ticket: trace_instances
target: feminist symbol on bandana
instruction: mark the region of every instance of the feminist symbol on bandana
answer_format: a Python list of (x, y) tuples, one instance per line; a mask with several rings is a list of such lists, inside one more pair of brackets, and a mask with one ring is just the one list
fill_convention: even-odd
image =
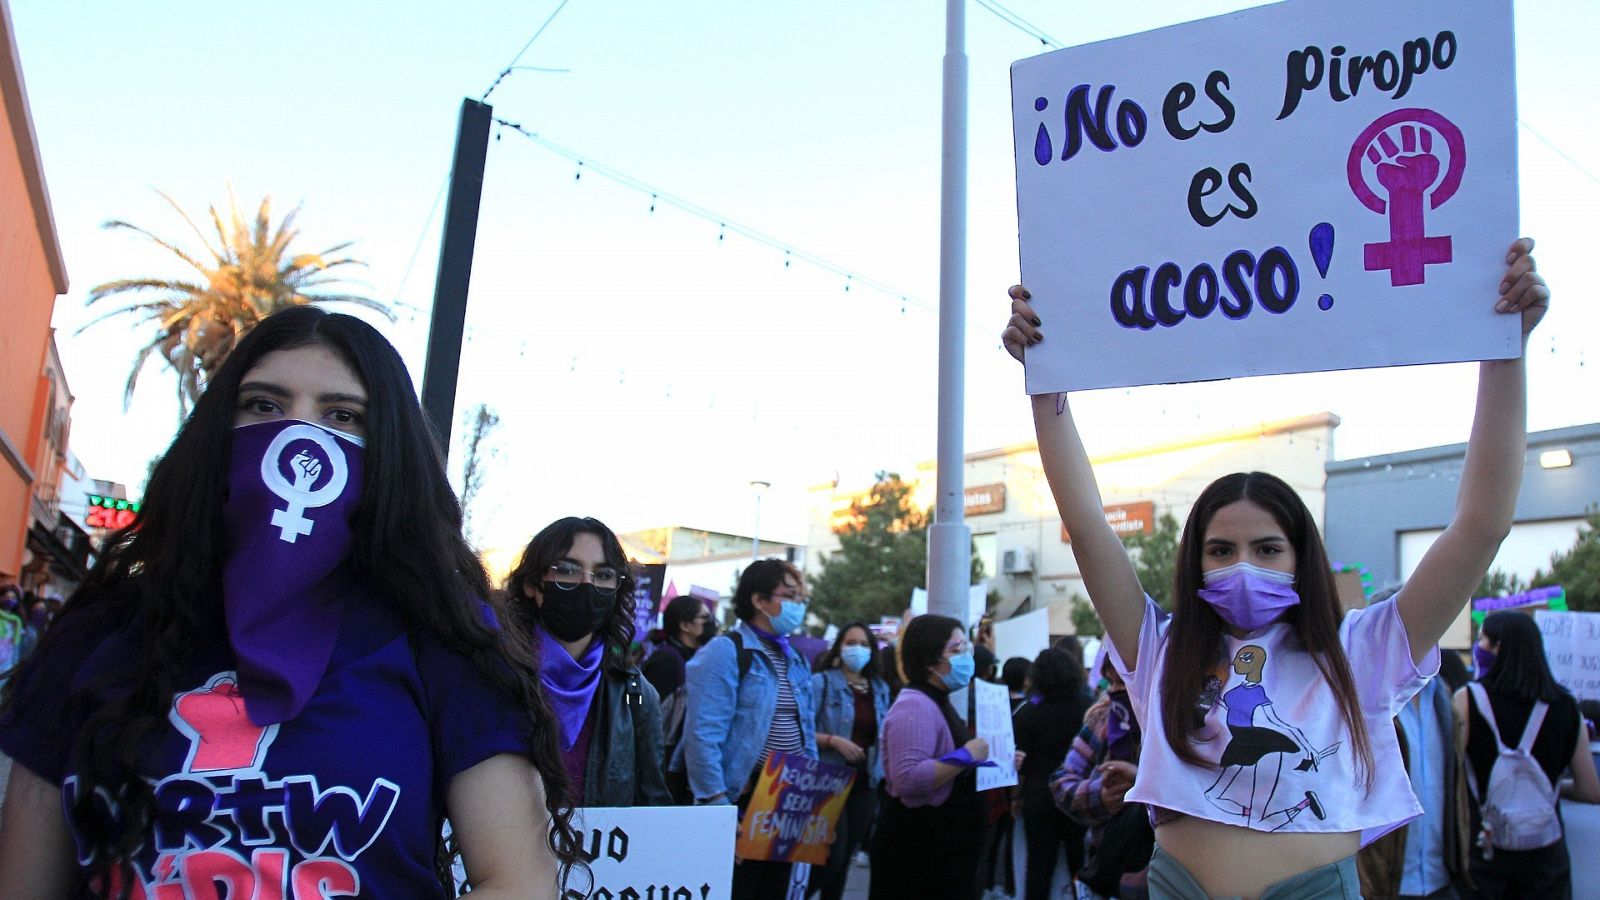
[[(346, 486), (348, 470), (343, 449), (339, 447), (337, 438), (312, 425), (293, 425), (280, 432), (269, 445), (262, 458), (261, 474), (265, 487), (289, 504), (286, 509), (274, 510), (270, 523), (280, 529), (280, 540), (295, 544), (299, 535), (310, 535), (315, 522), (303, 515), (305, 510), (325, 506), (338, 498)], [(307, 448), (299, 451), (288, 461), (295, 474), (293, 483), (289, 482), (280, 470), (280, 459), (296, 439), (313, 442), (326, 458), (325, 463)], [(311, 489), (323, 472), (324, 465), (332, 471), (327, 481), (321, 488)]]
[[(1364, 244), (1364, 268), (1368, 271), (1389, 270), (1392, 287), (1425, 283), (1425, 266), (1452, 262), (1453, 252), (1451, 236), (1427, 236), (1424, 221), (1427, 210), (1435, 209), (1454, 196), (1461, 184), (1466, 164), (1465, 142), (1460, 128), (1443, 116), (1429, 109), (1398, 109), (1370, 123), (1352, 145), (1347, 162), (1347, 179), (1357, 199), (1369, 210), (1389, 218), (1390, 240)], [(1368, 178), (1374, 179), (1387, 195), (1387, 202), (1374, 189)], [(1390, 130), (1397, 127), (1398, 143)]]

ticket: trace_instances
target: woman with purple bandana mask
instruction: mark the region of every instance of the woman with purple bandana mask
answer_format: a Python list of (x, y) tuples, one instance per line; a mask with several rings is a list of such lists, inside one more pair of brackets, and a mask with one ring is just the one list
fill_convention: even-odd
[(506, 583), (505, 602), (530, 637), (546, 696), (553, 707), (560, 732), (560, 746), (570, 783), (569, 799), (574, 806), (618, 807), (671, 804), (661, 769), (662, 739), (659, 695), (626, 656), (634, 634), (634, 583), (626, 556), (614, 533), (597, 519), (569, 517), (554, 522), (533, 537)]
[[(139, 522), (111, 536), (90, 574), (9, 686), (0, 715), (0, 749), (15, 760), (0, 828), (0, 895), (6, 898), (228, 896), (450, 897), (453, 858), (481, 897), (556, 897), (575, 859), (569, 809), (555, 726), (525, 643), (510, 639), (482, 599), (489, 591), (481, 565), (461, 536), (461, 512), (400, 357), (378, 332), (358, 319), (301, 306), (270, 316), (238, 341), (153, 473)], [(439, 841), (445, 815), (452, 825), (449, 842)]]
[[(1421, 813), (1407, 780), (1389, 718), (1437, 671), (1437, 641), (1481, 579), (1511, 523), (1526, 449), (1526, 372), (1521, 358), (1481, 362), (1476, 412), (1454, 518), (1395, 599), (1343, 614), (1328, 558), (1309, 509), (1283, 480), (1260, 472), (1227, 475), (1208, 486), (1194, 503), (1180, 541), (1170, 617), (1145, 596), (1122, 542), (1104, 519), (1100, 491), (1065, 395), (1032, 397), (1042, 461), (1090, 598), (1106, 628), (1113, 661), (1128, 683), (1130, 700), (1145, 730), (1136, 782), (1127, 799), (1153, 806), (1158, 845), (1148, 873), (1151, 897), (1215, 896), (1358, 897), (1354, 855), (1359, 846)], [(1548, 308), (1549, 292), (1534, 267), (1531, 239), (1512, 244), (1497, 296), (1484, 299), (1499, 314), (1520, 316), (1524, 341)], [(1016, 285), (1003, 343), (1016, 359), (1043, 339), (1041, 320), (1026, 289)]]

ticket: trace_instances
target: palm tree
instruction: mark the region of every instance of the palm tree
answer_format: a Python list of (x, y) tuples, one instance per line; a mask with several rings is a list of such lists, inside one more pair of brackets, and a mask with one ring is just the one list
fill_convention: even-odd
[(245, 332), (271, 313), (291, 306), (330, 302), (353, 303), (378, 312), (394, 322), (395, 315), (382, 303), (354, 294), (314, 292), (318, 288), (345, 280), (331, 270), (365, 263), (339, 254), (352, 244), (344, 242), (317, 253), (291, 253), (288, 246), (300, 234), (294, 223), (299, 207), (286, 214), (274, 230), (270, 222), (270, 197), (263, 198), (252, 224), (245, 221), (230, 190), (230, 218), (225, 222), (214, 205), (207, 209), (218, 240), (215, 246), (169, 194), (156, 192), (174, 209), (199, 239), (205, 253), (195, 255), (143, 228), (121, 220), (107, 221), (104, 228), (130, 230), (167, 250), (196, 271), (188, 279), (154, 277), (113, 280), (91, 288), (88, 305), (114, 295), (156, 295), (127, 304), (91, 321), (85, 328), (118, 315), (132, 314), (155, 326), (155, 335), (137, 353), (125, 387), (124, 408), (129, 404), (144, 364), (157, 351), (178, 374), (179, 415), (185, 417), (207, 382)]

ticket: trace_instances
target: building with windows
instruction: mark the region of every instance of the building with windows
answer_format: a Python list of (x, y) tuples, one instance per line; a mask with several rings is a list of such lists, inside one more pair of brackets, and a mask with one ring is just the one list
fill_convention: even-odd
[[(1412, 574), (1423, 554), (1448, 524), (1453, 513), (1466, 447), (1464, 443), (1328, 463), (1326, 539), (1331, 555), (1365, 569), (1375, 587), (1398, 585)], [(1548, 568), (1551, 555), (1571, 547), (1588, 518), (1600, 505), (1600, 423), (1530, 433), (1514, 524), (1491, 568), (1526, 581), (1540, 568)], [(1472, 642), (1471, 623), (1465, 610), (1440, 643), (1449, 649), (1467, 649)]]
[(55, 301), (69, 286), (57, 236), (8, 6), (0, 2), (0, 105), (3, 109), (5, 136), (0, 141), (0, 283), (5, 289), (0, 295), (0, 379), (0, 582), (22, 582), (41, 587), (49, 585), (56, 549), (66, 548), (71, 555), (76, 526), (60, 515), (59, 485), (68, 461), (71, 397), (55, 351), (50, 324)]
[[(1104, 500), (1107, 519), (1121, 533), (1151, 533), (1162, 515), (1171, 514), (1181, 525), (1196, 497), (1212, 480), (1232, 472), (1263, 469), (1285, 479), (1299, 491), (1318, 522), (1322, 522), (1325, 469), (1332, 457), (1333, 433), (1340, 420), (1328, 412), (1153, 443), (1089, 448)], [(966, 522), (972, 531), (975, 554), (982, 560), (992, 594), (999, 596), (992, 612), (1000, 619), (1036, 609), (1049, 609), (1052, 634), (1073, 634), (1071, 613), (1074, 602), (1087, 600), (1071, 548), (1043, 473), (1036, 442), (967, 453), (964, 472)], [(839, 549), (838, 533), (851, 522), (851, 506), (868, 496), (871, 486), (829, 484), (813, 487), (806, 571), (817, 572), (824, 555)], [(933, 507), (937, 465), (928, 461), (900, 474), (914, 485), (913, 502), (921, 509)], [(906, 585), (908, 603), (914, 585)]]

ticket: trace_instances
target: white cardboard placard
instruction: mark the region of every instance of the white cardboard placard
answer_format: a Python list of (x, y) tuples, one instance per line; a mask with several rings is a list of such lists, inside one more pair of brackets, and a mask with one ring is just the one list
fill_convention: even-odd
[(594, 878), (591, 896), (622, 898), (630, 888), (641, 898), (648, 896), (652, 886), (659, 897), (665, 884), (667, 896), (678, 896), (680, 887), (696, 900), (725, 900), (730, 897), (738, 812), (734, 806), (685, 807), (583, 808), (575, 810), (574, 825), (578, 828), (581, 846)]
[(1517, 235), (1516, 122), (1511, 0), (1291, 0), (1021, 60), (1011, 67), (1021, 270), (1047, 339), (1027, 351), (1028, 393), (1204, 380), (1238, 376), (1513, 357), (1521, 352), (1517, 317), (1492, 312), (1507, 247)]
[(1018, 773), (1014, 765), (1015, 740), (1008, 691), (1005, 685), (975, 680), (971, 684), (974, 690), (976, 735), (986, 740), (989, 746), (989, 758), (996, 766), (978, 768), (976, 772), (978, 792), (1018, 784)]
[(1014, 657), (1021, 657), (1031, 662), (1050, 645), (1048, 609), (1039, 609), (1011, 619), (994, 622), (995, 654), (998, 662), (1003, 665), (1004, 661)]
[(1579, 699), (1600, 699), (1600, 613), (1545, 610), (1536, 610), (1534, 616), (1543, 634), (1546, 655), (1554, 678)]

